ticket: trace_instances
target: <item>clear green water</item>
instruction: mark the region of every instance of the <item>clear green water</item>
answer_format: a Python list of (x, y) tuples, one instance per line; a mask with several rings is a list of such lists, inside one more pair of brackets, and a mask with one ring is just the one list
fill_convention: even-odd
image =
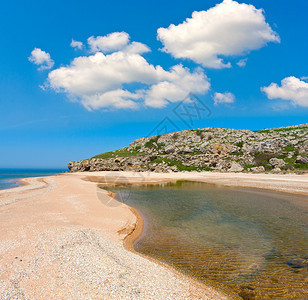
[(168, 263), (184, 273), (224, 291), (236, 299), (308, 299), (307, 286), (308, 265), (307, 240), (308, 235), (307, 197), (279, 193), (221, 187), (195, 182), (177, 182), (176, 184), (124, 187), (112, 188), (118, 194), (118, 198), (126, 199), (128, 204), (138, 209), (145, 220), (145, 228), (143, 234), (135, 243), (135, 249), (139, 252)]

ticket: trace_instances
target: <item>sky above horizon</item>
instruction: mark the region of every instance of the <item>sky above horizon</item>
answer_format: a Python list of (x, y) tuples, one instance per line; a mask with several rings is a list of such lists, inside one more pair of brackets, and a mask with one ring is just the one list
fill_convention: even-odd
[(0, 50), (0, 108), (2, 113), (0, 131), (0, 168), (65, 168), (69, 161), (84, 159), (100, 153), (124, 147), (137, 138), (167, 132), (194, 128), (219, 127), (254, 130), (307, 123), (308, 109), (308, 63), (307, 18), (308, 2), (304, 0), (285, 1), (261, 0), (239, 1), (226, 0), (156, 1), (67, 1), (19, 1), (13, 0), (2, 3), (0, 23), (3, 35)]

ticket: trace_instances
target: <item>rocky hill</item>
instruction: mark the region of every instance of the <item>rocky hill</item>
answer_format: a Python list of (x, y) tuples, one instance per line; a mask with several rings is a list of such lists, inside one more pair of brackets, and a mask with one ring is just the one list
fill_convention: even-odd
[(239, 172), (243, 171), (252, 172), (278, 172), (287, 171), (308, 172), (308, 124), (302, 125), (256, 131), (216, 128), (195, 129), (176, 132), (157, 136), (140, 138), (132, 143), (127, 147), (117, 150), (100, 154), (90, 159), (80, 161), (70, 162), (67, 167), (73, 172), (80, 171), (152, 171), (156, 172), (185, 171), (224, 171)]

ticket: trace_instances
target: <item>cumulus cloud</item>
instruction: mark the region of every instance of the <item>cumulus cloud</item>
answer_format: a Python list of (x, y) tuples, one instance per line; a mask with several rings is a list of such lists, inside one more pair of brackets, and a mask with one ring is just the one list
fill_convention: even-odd
[(120, 50), (129, 44), (129, 36), (130, 35), (125, 32), (115, 32), (109, 34), (105, 36), (98, 36), (96, 37), (92, 36), (88, 38), (88, 43), (90, 47), (91, 52), (98, 52), (100, 51), (105, 53)]
[(162, 50), (172, 55), (176, 58), (185, 58), (190, 59), (205, 67), (214, 68), (226, 68), (231, 67), (230, 62), (224, 62), (222, 56), (226, 57), (230, 56), (247, 54), (249, 52), (260, 48), (270, 42), (281, 42), (278, 34), (271, 29), (270, 25), (266, 22), (262, 9), (256, 9), (253, 5), (241, 4), (232, 0), (224, 0), (223, 2), (205, 11), (193, 12), (192, 17), (187, 19), (182, 23), (178, 25), (171, 24), (168, 28), (159, 28), (157, 37), (162, 42), (164, 46)]
[(49, 73), (48, 78), (51, 87), (60, 90), (76, 95), (89, 95), (108, 91), (121, 88), (123, 84), (127, 83), (140, 82), (148, 85), (158, 79), (165, 71), (159, 66), (156, 68), (148, 63), (143, 57), (137, 54), (129, 54), (119, 51), (108, 55), (98, 52), (90, 56), (84, 56), (75, 58), (69, 66), (59, 68)]
[(246, 66), (248, 58), (244, 58), (246, 59), (242, 59), (237, 62), (237, 65), (242, 68), (244, 68)]
[(28, 60), (34, 64), (39, 66), (38, 70), (40, 70), (51, 69), (54, 65), (54, 61), (51, 59), (50, 54), (44, 51), (39, 48), (34, 48), (34, 49), (31, 53), (31, 54), (28, 58)]
[(97, 52), (88, 56), (81, 56), (74, 59), (70, 65), (61, 67), (49, 73), (46, 85), (58, 92), (63, 92), (86, 107), (87, 109), (91, 110), (110, 107), (117, 108), (136, 108), (142, 104), (153, 107), (162, 107), (168, 104), (168, 102), (175, 102), (180, 101), (186, 97), (189, 92), (201, 94), (206, 93), (210, 86), (208, 79), (200, 68), (192, 71), (180, 65), (176, 65), (169, 70), (165, 70), (160, 66), (155, 66), (149, 63), (141, 54), (150, 51), (148, 47), (141, 43), (133, 42), (122, 46), (122, 50), (113, 52), (108, 54), (100, 52)]
[(204, 94), (209, 90), (210, 86), (208, 79), (201, 69), (198, 69), (193, 72), (190, 72), (189, 69), (185, 68), (181, 65), (176, 65), (169, 72), (165, 74), (160, 82), (151, 86), (147, 92), (146, 90), (145, 103), (147, 106), (160, 108), (166, 106), (170, 102), (177, 102), (184, 99), (189, 93), (193, 91), (195, 93), (200, 94)]
[(217, 105), (223, 103), (234, 103), (235, 97), (232, 93), (228, 92), (222, 93), (216, 92), (213, 97), (214, 100), (214, 104)]
[(79, 49), (79, 50), (83, 48), (83, 43), (79, 41), (74, 41), (76, 40), (72, 39), (70, 46), (74, 48)]
[(271, 83), (268, 87), (262, 87), (261, 90), (266, 94), (269, 99), (280, 99), (290, 101), (294, 104), (300, 106), (304, 107), (308, 107), (308, 83), (297, 78), (293, 76), (285, 78), (281, 81), (281, 86), (279, 86), (275, 83)]
[(81, 99), (81, 103), (89, 110), (93, 110), (102, 108), (111, 107), (119, 109), (122, 108), (127, 108), (134, 109), (138, 107), (138, 104), (133, 100), (137, 100), (141, 98), (141, 94), (137, 93), (132, 93), (126, 90), (120, 89), (113, 90), (103, 93), (99, 93), (90, 95), (86, 95)]
[(142, 43), (137, 42), (133, 42), (131, 43), (122, 49), (122, 51), (127, 53), (134, 54), (132, 53), (138, 54), (142, 54), (151, 51), (149, 47), (146, 45)]

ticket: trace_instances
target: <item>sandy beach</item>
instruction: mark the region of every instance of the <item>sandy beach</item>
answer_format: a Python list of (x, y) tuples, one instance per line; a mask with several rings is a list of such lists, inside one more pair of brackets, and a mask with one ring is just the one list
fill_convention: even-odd
[(259, 188), (304, 195), (308, 195), (308, 175), (297, 175), (222, 173), (144, 173), (122, 172), (101, 172), (89, 173), (85, 172), (38, 178), (28, 178), (23, 180), (27, 185), (7, 190), (0, 191), (0, 218), (1, 222), (0, 237), (0, 283), (1, 299), (88, 299), (92, 298), (107, 299), (227, 299), (227, 297), (212, 288), (199, 283), (163, 265), (136, 254), (132, 250), (132, 242), (142, 232), (142, 222), (138, 213), (126, 205), (114, 200), (111, 194), (99, 188), (97, 183), (161, 183), (179, 180), (193, 180), (231, 186)]

